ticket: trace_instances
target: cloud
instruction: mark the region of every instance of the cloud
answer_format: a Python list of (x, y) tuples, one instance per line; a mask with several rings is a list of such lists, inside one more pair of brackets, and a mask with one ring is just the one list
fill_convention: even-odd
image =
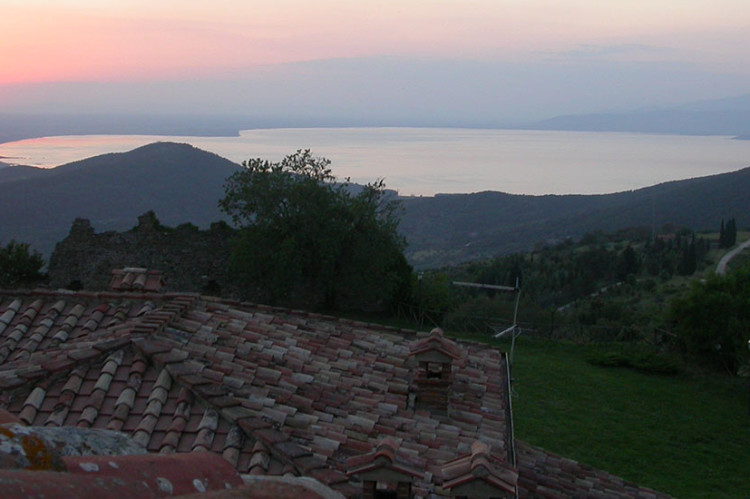
[(588, 61), (615, 61), (619, 60), (642, 61), (664, 60), (668, 58), (676, 59), (681, 54), (680, 50), (671, 47), (634, 43), (623, 43), (621, 44), (581, 44), (570, 50), (558, 51), (541, 51), (537, 53), (547, 60), (554, 61), (571, 61), (575, 62)]
[[(579, 57), (577, 64), (561, 64), (557, 62), (517, 63), (451, 59), (380, 57), (333, 59), (269, 66), (224, 77), (156, 82), (39, 84), (0, 87), (0, 112), (219, 114), (240, 114), (283, 126), (374, 125), (416, 126), (502, 126), (551, 117), (560, 114), (599, 112), (656, 106), (743, 94), (750, 84), (747, 78), (707, 72), (685, 65), (612, 60), (603, 55), (599, 57)], [(641, 49), (611, 46), (578, 50), (590, 53), (630, 53)]]

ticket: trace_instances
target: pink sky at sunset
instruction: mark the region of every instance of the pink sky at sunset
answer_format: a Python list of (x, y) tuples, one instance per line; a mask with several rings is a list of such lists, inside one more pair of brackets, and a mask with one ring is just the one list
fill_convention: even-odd
[[(328, 75), (329, 80), (341, 81), (369, 67), (368, 58), (393, 58), (402, 61), (426, 61), (438, 67), (439, 60), (476, 65), (478, 73), (465, 76), (495, 89), (499, 73), (507, 72), (514, 85), (504, 95), (538, 85), (523, 78), (567, 78), (557, 86), (581, 87), (572, 80), (586, 81), (603, 71), (625, 71), (616, 81), (638, 80), (630, 100), (634, 101), (664, 74), (640, 78), (645, 66), (656, 63), (692, 73), (674, 78), (707, 79), (689, 87), (654, 89), (674, 98), (701, 98), (701, 92), (722, 98), (750, 85), (750, 7), (746, 0), (662, 0), (657, 2), (614, 0), (279, 0), (271, 2), (233, 0), (195, 1), (157, 0), (0, 0), (0, 110), (24, 111), (24, 106), (53, 101), (59, 105), (72, 96), (39, 89), (38, 85), (65, 83), (117, 84), (159, 82), (262, 79), (265, 71), (291, 64), (350, 59), (353, 66)], [(431, 85), (429, 70), (420, 75), (396, 75), (404, 85)], [(577, 75), (567, 76), (564, 65), (572, 65)], [(498, 65), (536, 65), (532, 70)], [(445, 96), (457, 90), (452, 86), (439, 94)], [(545, 71), (557, 72), (557, 76), (538, 76)], [(601, 82), (602, 92), (613, 83)], [(279, 85), (276, 80), (258, 86)], [(230, 105), (209, 104), (222, 109)], [(71, 100), (68, 107), (81, 107)]]
[(407, 56), (481, 59), (529, 59), (547, 52), (572, 50), (585, 45), (654, 44), (667, 49), (678, 59), (702, 64), (721, 63), (727, 68), (746, 60), (748, 48), (730, 44), (733, 37), (746, 36), (750, 9), (745, 0), (678, 0), (654, 2), (599, 0), (534, 1), (504, 0), (383, 1), (283, 0), (272, 2), (222, 0), (209, 2), (145, 1), (5, 1), (0, 24), (3, 69), (0, 84), (66, 81), (109, 81), (200, 76), (248, 70), (255, 66), (324, 59), (375, 56)]

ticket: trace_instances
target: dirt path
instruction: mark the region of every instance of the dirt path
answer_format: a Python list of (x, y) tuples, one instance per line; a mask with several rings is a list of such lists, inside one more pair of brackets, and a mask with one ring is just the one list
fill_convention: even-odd
[(735, 257), (739, 253), (750, 246), (750, 238), (723, 256), (717, 265), (716, 270), (716, 274), (721, 275), (725, 274), (727, 265), (731, 259)]

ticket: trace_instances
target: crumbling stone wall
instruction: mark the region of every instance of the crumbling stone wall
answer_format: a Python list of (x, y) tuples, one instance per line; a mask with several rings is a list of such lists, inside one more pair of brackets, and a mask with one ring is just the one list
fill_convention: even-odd
[(185, 224), (172, 228), (162, 226), (152, 211), (138, 217), (138, 225), (129, 231), (96, 233), (87, 219), (76, 219), (73, 223), (69, 235), (57, 244), (49, 262), (49, 275), (50, 285), (55, 288), (103, 290), (108, 288), (113, 268), (139, 267), (162, 271), (165, 279), (164, 291), (182, 291), (231, 296), (235, 294), (229, 279), (228, 268), (230, 253), (230, 241), (235, 231), (224, 222), (213, 223), (208, 230), (201, 230), (191, 224)]

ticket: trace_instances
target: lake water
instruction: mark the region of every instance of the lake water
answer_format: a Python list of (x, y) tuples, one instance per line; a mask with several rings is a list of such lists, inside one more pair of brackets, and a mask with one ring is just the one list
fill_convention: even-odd
[(311, 148), (314, 154), (332, 159), (333, 173), (340, 178), (349, 177), (356, 182), (369, 182), (382, 177), (388, 186), (405, 195), (431, 195), (437, 193), (466, 193), (490, 190), (521, 194), (609, 193), (649, 186), (657, 183), (734, 171), (750, 165), (750, 141), (733, 140), (729, 137), (631, 134), (627, 133), (411, 128), (310, 128), (306, 129), (275, 129), (242, 131), (238, 137), (190, 137), (101, 135), (50, 137), (0, 144), (0, 160), (11, 163), (50, 167), (109, 152), (123, 152), (156, 141), (184, 142), (215, 153), (238, 163), (253, 157), (276, 160), (301, 148)]

